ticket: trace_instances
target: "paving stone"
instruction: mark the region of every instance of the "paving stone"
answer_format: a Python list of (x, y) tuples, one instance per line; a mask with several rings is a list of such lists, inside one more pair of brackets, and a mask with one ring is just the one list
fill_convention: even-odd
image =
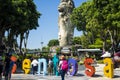
[[(120, 80), (120, 68), (116, 68), (114, 71), (114, 78), (111, 79), (104, 76), (103, 70), (104, 64), (98, 64), (97, 68), (96, 66), (95, 69), (96, 67), (96, 72), (94, 76), (93, 77), (89, 77), (85, 75), (84, 70), (85, 70), (83, 66), (82, 67), (81, 69), (80, 67), (76, 75), (75, 76), (71, 76), (67, 75), (65, 76), (65, 80)], [(18, 74), (12, 74), (12, 76), (11, 80), (61, 80), (61, 77), (60, 76), (56, 76), (52, 75), (53, 76), (46, 75), (48, 76), (38, 75), (26, 74), (20, 73), (16, 73)]]

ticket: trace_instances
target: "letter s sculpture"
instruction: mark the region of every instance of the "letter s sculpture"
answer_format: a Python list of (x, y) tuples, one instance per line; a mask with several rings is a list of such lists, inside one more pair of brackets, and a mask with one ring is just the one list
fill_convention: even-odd
[(95, 67), (90, 65), (95, 62), (94, 61), (92, 58), (86, 58), (84, 62), (85, 68), (86, 68), (85, 73), (86, 75), (92, 77), (95, 73)]

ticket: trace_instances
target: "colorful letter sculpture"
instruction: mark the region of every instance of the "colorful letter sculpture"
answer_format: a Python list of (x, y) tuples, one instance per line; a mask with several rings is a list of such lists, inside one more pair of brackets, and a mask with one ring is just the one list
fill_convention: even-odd
[(104, 75), (109, 78), (113, 78), (114, 74), (114, 73), (113, 69), (114, 71), (112, 59), (110, 58), (106, 58), (103, 60), (106, 65), (105, 64), (104, 71)]
[(12, 68), (12, 73), (15, 73), (17, 68), (17, 66), (15, 62), (17, 61), (17, 57), (13, 56), (11, 56), (11, 60), (15, 63), (14, 64)]
[(30, 73), (31, 63), (30, 59), (24, 59), (23, 63), (22, 64), (22, 69), (24, 70), (25, 74), (26, 74)]
[(53, 60), (53, 70), (55, 75), (58, 76), (59, 75), (58, 72), (58, 67), (59, 59), (57, 55), (54, 55)]
[(47, 73), (47, 63), (46, 59), (42, 58), (43, 59), (38, 59), (39, 64), (38, 65), (38, 74), (41, 74), (42, 72), (42, 63), (43, 65), (43, 75), (46, 75)]
[(17, 68), (17, 64), (16, 66), (15, 62), (12, 68), (12, 73), (15, 73)]
[(17, 60), (17, 57), (13, 56), (12, 55), (10, 59), (14, 62), (18, 61)]
[(92, 77), (95, 73), (95, 67), (90, 65), (95, 62), (94, 61), (92, 58), (86, 58), (84, 62), (85, 68), (86, 68), (85, 73), (86, 75)]
[[(78, 65), (76, 60), (71, 58), (69, 59), (68, 60), (68, 66), (69, 64), (68, 71), (71, 73), (69, 74), (73, 76), (77, 73), (78, 69)], [(72, 70), (72, 71), (71, 72), (71, 70)]]

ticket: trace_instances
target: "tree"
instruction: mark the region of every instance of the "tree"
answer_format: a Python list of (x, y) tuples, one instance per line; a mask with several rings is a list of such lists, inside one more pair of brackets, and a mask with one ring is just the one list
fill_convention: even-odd
[(102, 27), (101, 25), (102, 31), (105, 30), (106, 30), (105, 35), (107, 38), (105, 39), (106, 41), (108, 37), (111, 41), (111, 46), (115, 49), (116, 49), (120, 41), (120, 31), (119, 33), (120, 27), (120, 7), (119, 9), (120, 5), (119, 6), (120, 2), (119, 0), (113, 0), (115, 1), (111, 0), (106, 0), (108, 1), (104, 0), (100, 1), (102, 0), (94, 0), (95, 7), (98, 11), (99, 15), (97, 16), (96, 17), (97, 21), (98, 19), (99, 24), (100, 24), (104, 25)]
[(71, 20), (75, 26), (76, 26), (78, 31), (83, 31), (84, 37), (83, 36), (83, 41), (84, 43), (84, 39), (88, 40), (87, 41), (87, 45), (85, 46), (85, 45), (83, 42), (84, 46), (84, 47), (87, 47), (87, 49), (89, 44), (94, 44), (95, 42), (95, 38), (99, 37), (96, 35), (98, 31), (97, 27), (96, 29), (97, 25), (94, 23), (96, 23), (96, 19), (94, 19), (94, 14), (92, 13), (96, 11), (95, 10), (92, 6), (93, 6), (93, 2), (89, 1), (91, 2), (85, 2), (80, 6), (79, 7), (74, 9), (72, 15), (71, 16)]
[(0, 44), (2, 44), (2, 40), (4, 36), (6, 29), (9, 29), (13, 23), (14, 17), (14, 12), (15, 10), (12, 4), (12, 1), (10, 0), (0, 0)]
[(88, 38), (89, 45), (94, 44), (96, 43), (96, 39), (100, 37), (103, 42), (103, 48), (106, 49), (107, 49), (107, 44), (108, 46), (107, 41), (110, 40), (111, 40), (111, 43), (112, 47), (116, 48), (118, 45), (120, 41), (120, 31), (119, 33), (120, 27), (120, 22), (119, 24), (120, 16), (120, 7), (119, 9), (120, 5), (119, 6), (120, 2), (119, 0), (106, 0), (108, 1), (104, 0), (94, 0), (92, 1), (88, 1), (84, 3), (80, 6), (79, 7), (74, 9), (72, 14), (71, 17), (72, 22), (74, 23), (79, 31), (83, 31), (83, 34)]
[(48, 47), (43, 47), (42, 50), (44, 52), (48, 52), (49, 54), (50, 48)]
[(80, 45), (81, 45), (81, 38), (78, 36), (77, 36), (73, 38), (73, 45), (77, 44)]
[[(25, 49), (26, 47), (27, 41), (29, 33), (30, 30), (35, 29), (38, 27), (38, 18), (40, 17), (40, 13), (36, 10), (36, 7), (33, 1), (34, 0), (25, 0), (27, 1), (23, 0), (18, 0), (20, 1), (16, 0), (13, 2), (17, 5), (14, 5), (16, 6), (17, 14), (16, 14), (18, 18), (17, 17), (17, 21), (21, 20), (19, 21), (21, 22), (17, 22), (15, 27), (17, 27), (15, 28), (19, 27), (18, 31), (16, 31), (16, 34), (20, 34), (20, 51), (22, 47), (23, 38), (25, 42)], [(11, 29), (13, 30), (16, 28)], [(16, 3), (17, 1), (17, 4)]]
[(54, 46), (58, 46), (59, 45), (59, 41), (57, 39), (53, 39), (49, 41), (48, 46), (50, 47)]
[(13, 41), (16, 39), (17, 41), (17, 37), (20, 36), (20, 49), (21, 51), (22, 43), (23, 39), (26, 39), (25, 43), (25, 47), (26, 47), (27, 39), (28, 39), (29, 31), (33, 29), (37, 29), (38, 25), (38, 18), (39, 18), (41, 14), (36, 10), (36, 6), (33, 1), (34, 0), (1, 0), (0, 3), (0, 29), (1, 27), (0, 32), (0, 43), (2, 42), (2, 38), (3, 38), (6, 31), (8, 32), (8, 42), (7, 46), (11, 47), (12, 49), (13, 45)]

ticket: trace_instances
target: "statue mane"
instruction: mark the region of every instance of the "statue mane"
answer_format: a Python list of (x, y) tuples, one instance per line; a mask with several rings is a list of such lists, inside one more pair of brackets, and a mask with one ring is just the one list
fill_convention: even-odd
[(59, 6), (58, 7), (59, 15), (61, 16), (65, 16), (71, 14), (74, 7), (74, 4), (72, 0), (61, 0), (61, 2)]
[(73, 37), (74, 27), (71, 22), (70, 19), (70, 15), (72, 12), (74, 8), (74, 4), (72, 0), (61, 0), (61, 1), (58, 7), (59, 15), (58, 23), (59, 27), (59, 40), (60, 46), (64, 46), (72, 44), (71, 43), (71, 37)]

